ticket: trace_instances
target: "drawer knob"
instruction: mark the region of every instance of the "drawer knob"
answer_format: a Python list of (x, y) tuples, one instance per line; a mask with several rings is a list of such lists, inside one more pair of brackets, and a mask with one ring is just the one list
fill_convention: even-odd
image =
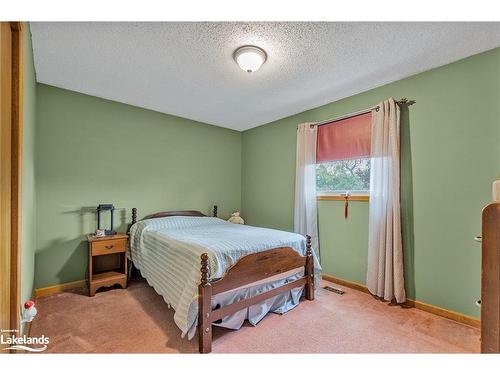
[(113, 245), (106, 245), (105, 248), (107, 249), (111, 249), (115, 246)]

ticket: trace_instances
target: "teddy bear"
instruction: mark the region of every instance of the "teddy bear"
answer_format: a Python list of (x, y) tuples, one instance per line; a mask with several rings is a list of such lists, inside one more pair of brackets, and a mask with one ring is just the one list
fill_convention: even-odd
[(228, 222), (236, 224), (244, 224), (244, 221), (242, 217), (240, 217), (240, 212), (234, 212), (228, 220)]

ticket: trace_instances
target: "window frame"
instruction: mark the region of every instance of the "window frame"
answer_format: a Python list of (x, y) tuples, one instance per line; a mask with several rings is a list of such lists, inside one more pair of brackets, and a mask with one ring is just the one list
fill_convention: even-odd
[[(331, 192), (317, 192), (317, 201), (345, 201), (345, 191), (333, 191)], [(354, 192), (349, 192), (349, 196), (348, 201), (369, 201), (370, 196), (368, 191), (358, 191)]]

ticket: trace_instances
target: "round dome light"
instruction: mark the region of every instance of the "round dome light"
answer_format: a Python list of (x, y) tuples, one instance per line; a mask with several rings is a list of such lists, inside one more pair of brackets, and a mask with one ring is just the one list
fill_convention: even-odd
[(237, 49), (234, 53), (234, 59), (237, 63), (241, 69), (249, 73), (257, 71), (263, 64), (267, 58), (265, 51), (258, 47), (254, 46), (244, 46)]

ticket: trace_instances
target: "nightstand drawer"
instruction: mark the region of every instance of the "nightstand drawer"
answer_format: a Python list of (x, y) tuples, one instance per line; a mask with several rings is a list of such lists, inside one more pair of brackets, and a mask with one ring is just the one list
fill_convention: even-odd
[(92, 256), (109, 254), (123, 252), (127, 251), (127, 239), (108, 239), (110, 240), (105, 240), (92, 243)]

